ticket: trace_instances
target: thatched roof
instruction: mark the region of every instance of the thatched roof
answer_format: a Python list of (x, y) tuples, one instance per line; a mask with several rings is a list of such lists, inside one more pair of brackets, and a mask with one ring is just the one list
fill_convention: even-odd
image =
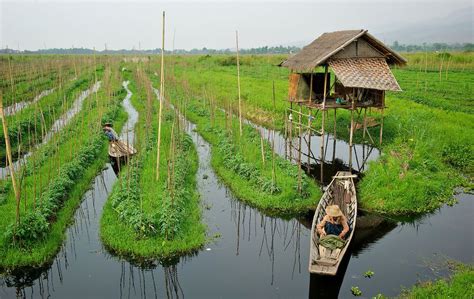
[(303, 48), (302, 50), (281, 63), (280, 66), (287, 67), (296, 72), (307, 72), (312, 70), (318, 66), (326, 64), (328, 59), (342, 50), (356, 39), (361, 38), (368, 42), (371, 46), (379, 52), (385, 57), (388, 64), (397, 64), (402, 65), (406, 63), (406, 60), (367, 32), (367, 30), (360, 29), (362, 30), (349, 30), (332, 32), (323, 34), (311, 43)]
[(395, 78), (391, 72), (384, 58), (347, 58), (345, 59), (331, 59), (327, 62), (333, 70), (339, 81), (346, 87), (365, 88), (381, 90), (402, 91)]

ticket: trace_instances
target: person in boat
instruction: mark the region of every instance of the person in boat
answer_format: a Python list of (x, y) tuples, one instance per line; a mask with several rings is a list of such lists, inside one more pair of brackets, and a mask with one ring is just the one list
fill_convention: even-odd
[(105, 123), (103, 129), (103, 130), (105, 134), (109, 140), (110, 141), (118, 141), (118, 136), (114, 129), (112, 128), (112, 124), (110, 123)]
[(320, 236), (323, 237), (327, 235), (335, 235), (344, 240), (347, 236), (347, 234), (350, 230), (347, 219), (343, 214), (338, 205), (331, 205), (326, 207), (326, 214), (323, 218), (321, 222), (317, 224), (317, 230)]

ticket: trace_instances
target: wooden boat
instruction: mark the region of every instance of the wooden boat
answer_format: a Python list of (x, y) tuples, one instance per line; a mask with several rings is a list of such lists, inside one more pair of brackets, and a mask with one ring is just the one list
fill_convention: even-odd
[(108, 152), (110, 157), (117, 158), (119, 158), (129, 156), (133, 156), (137, 152), (135, 148), (127, 143), (120, 140), (116, 141), (113, 141), (109, 142), (109, 147)]
[[(353, 178), (358, 177), (349, 172), (339, 171), (333, 178), (322, 197), (318, 205), (313, 218), (311, 233), (309, 268), (309, 272), (324, 275), (336, 275), (339, 266), (352, 239), (356, 224), (357, 212), (357, 202), (356, 191)], [(338, 205), (341, 210), (347, 219), (350, 228), (350, 232), (346, 239), (346, 242), (343, 248), (332, 250), (325, 248), (319, 244), (319, 236), (317, 232), (317, 224), (324, 218), (326, 207), (330, 205)]]

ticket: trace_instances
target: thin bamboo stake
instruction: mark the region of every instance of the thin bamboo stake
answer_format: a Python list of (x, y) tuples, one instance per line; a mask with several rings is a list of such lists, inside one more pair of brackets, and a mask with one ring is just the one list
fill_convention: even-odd
[(241, 100), (241, 96), (240, 77), (240, 66), (239, 55), (238, 36), (238, 31), (236, 31), (236, 39), (237, 59), (237, 65), (238, 85), (238, 95), (239, 115), (239, 126), (240, 136), (242, 136), (242, 117)]
[(10, 141), (8, 133), (7, 121), (5, 117), (3, 106), (3, 99), (0, 91), (0, 116), (2, 120), (3, 131), (5, 140), (7, 156), (11, 179), (14, 190), (16, 202), (16, 222), (19, 226), (20, 218), (20, 196), (21, 196), (20, 192), (15, 176), (14, 168), (12, 160)]
[(265, 167), (265, 160), (264, 147), (264, 143), (263, 132), (259, 131), (260, 137), (261, 151), (262, 163), (264, 169)]
[[(302, 186), (301, 162), (302, 148), (302, 128), (301, 124), (302, 122), (301, 117), (301, 113), (299, 115), (298, 124), (299, 122), (299, 134), (298, 159), (298, 192), (301, 192), (302, 190), (301, 186)], [(302, 106), (300, 103), (300, 112), (301, 112), (302, 108)]]
[[(272, 131), (272, 184), (275, 185), (276, 181), (275, 161), (275, 120), (273, 117), (273, 127), (274, 129)], [(273, 80), (272, 91), (273, 103), (273, 107), (274, 113), (276, 112), (275, 89), (275, 83)]]
[(165, 36), (165, 13), (163, 10), (162, 29), (162, 38), (161, 61), (161, 66), (160, 89), (160, 101), (158, 121), (158, 131), (157, 150), (156, 173), (156, 181), (160, 180), (159, 179), (159, 172), (160, 156), (161, 134), (162, 113), (164, 100), (164, 58)]

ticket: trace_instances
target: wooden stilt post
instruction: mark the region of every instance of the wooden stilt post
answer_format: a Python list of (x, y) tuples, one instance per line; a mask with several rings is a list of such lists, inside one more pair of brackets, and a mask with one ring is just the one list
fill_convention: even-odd
[(382, 142), (383, 128), (384, 119), (384, 115), (385, 97), (385, 92), (383, 92), (382, 102), (381, 117), (380, 132), (379, 139), (379, 143), (381, 146)]
[(161, 61), (161, 67), (160, 90), (160, 101), (158, 121), (158, 131), (157, 150), (156, 173), (156, 181), (160, 180), (159, 179), (160, 152), (161, 138), (161, 133), (162, 113), (164, 101), (164, 54), (165, 32), (165, 13), (163, 10), (162, 29), (162, 38)]
[(237, 65), (238, 85), (238, 95), (239, 115), (239, 128), (240, 136), (242, 136), (242, 116), (241, 101), (241, 97), (240, 78), (240, 68), (239, 55), (238, 36), (238, 31), (236, 31), (236, 40), (237, 60)]
[(334, 108), (334, 129), (333, 136), (335, 141), (337, 137), (337, 117), (336, 112), (337, 114), (337, 108)]
[(357, 89), (357, 95), (356, 95), (352, 98), (351, 117), (350, 137), (349, 140), (349, 164), (350, 170), (352, 173), (352, 157), (353, 141), (354, 123), (354, 113), (357, 96), (359, 91)]
[(16, 202), (16, 222), (19, 226), (20, 218), (19, 210), (20, 208), (20, 196), (21, 196), (20, 192), (15, 176), (14, 166), (12, 160), (11, 148), (10, 141), (8, 133), (7, 121), (5, 117), (3, 106), (3, 100), (1, 92), (0, 95), (0, 116), (2, 120), (3, 132), (5, 140), (6, 147), (7, 157), (12, 183), (14, 190)]
[[(307, 128), (308, 136), (308, 146), (307, 159), (308, 168), (307, 170), (309, 174), (311, 167), (310, 159), (311, 147), (311, 126), (312, 118), (311, 114), (312, 110), (311, 108), (307, 108), (309, 109), (308, 118), (308, 130)], [(310, 104), (312, 100), (313, 79), (313, 72), (311, 72), (310, 83), (310, 92), (308, 102)]]
[(289, 151), (290, 161), (294, 160), (293, 159), (293, 148), (292, 144), (293, 126), (293, 120), (292, 113), (293, 107), (292, 102), (290, 102), (290, 106), (289, 121)]
[(321, 182), (323, 182), (323, 177), (324, 157), (324, 148), (325, 118), (325, 111), (326, 107), (325, 106), (326, 103), (327, 85), (328, 65), (326, 65), (325, 68), (324, 82), (323, 93), (323, 97), (322, 116), (321, 137), (321, 143), (320, 152), (321, 156), (320, 163), (321, 161), (320, 176)]
[(365, 137), (367, 128), (367, 122), (366, 120), (367, 108), (364, 108), (363, 124), (363, 141), (365, 141)]

